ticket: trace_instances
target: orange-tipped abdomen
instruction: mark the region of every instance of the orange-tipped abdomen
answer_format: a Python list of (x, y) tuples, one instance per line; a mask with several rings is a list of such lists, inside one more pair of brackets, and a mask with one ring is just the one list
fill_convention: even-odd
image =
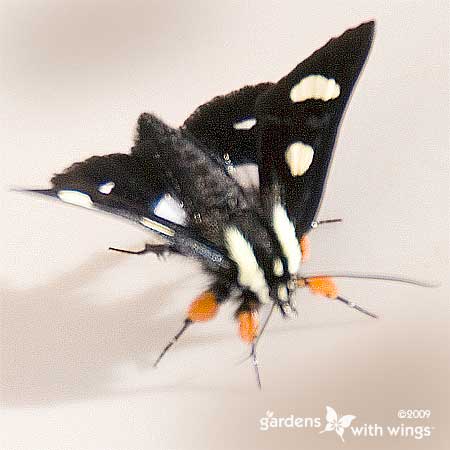
[(239, 334), (242, 340), (247, 343), (252, 343), (257, 336), (258, 326), (258, 315), (257, 311), (243, 311), (238, 314), (239, 330)]
[(217, 298), (213, 292), (209, 291), (205, 291), (192, 302), (189, 308), (187, 316), (193, 322), (199, 322), (206, 321), (210, 320), (215, 317), (218, 311), (219, 307), (217, 300)]
[(315, 294), (324, 296), (333, 299), (338, 296), (338, 291), (336, 286), (334, 282), (331, 277), (319, 277), (315, 278), (307, 278), (306, 283), (310, 290)]

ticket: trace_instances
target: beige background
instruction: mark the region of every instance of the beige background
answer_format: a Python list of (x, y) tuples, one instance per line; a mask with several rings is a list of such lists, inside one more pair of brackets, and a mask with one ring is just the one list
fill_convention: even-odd
[[(448, 332), (449, 266), (449, 1), (288, 1), (287, 2), (253, 1), (142, 2), (18, 1), (1, 3), (1, 29), (2, 213), (1, 289), (2, 311), (2, 393), (1, 448), (5, 450), (282, 449), (449, 449), (449, 336)], [(141, 111), (154, 111), (169, 123), (177, 126), (198, 104), (246, 84), (278, 79), (331, 37), (372, 17), (379, 22), (373, 50), (344, 121), (320, 217), (344, 217), (344, 224), (327, 226), (313, 232), (313, 256), (307, 271), (333, 270), (389, 273), (440, 281), (441, 288), (426, 289), (373, 281), (341, 281), (341, 293), (379, 313), (383, 319), (376, 322), (338, 305), (298, 292), (299, 319), (285, 322), (277, 317), (262, 341), (259, 356), (265, 390), (258, 393), (250, 364), (235, 365), (247, 352), (236, 337), (231, 308), (225, 308), (218, 320), (192, 329), (155, 372), (149, 365), (180, 325), (187, 305), (206, 283), (196, 264), (174, 256), (164, 263), (151, 256), (136, 258), (106, 252), (108, 245), (140, 248), (147, 235), (115, 219), (6, 191), (11, 186), (45, 186), (51, 174), (93, 154), (128, 151), (135, 121)], [(335, 433), (318, 434), (318, 429), (258, 430), (259, 420), (270, 409), (276, 416), (323, 417), (328, 404), (340, 414), (355, 414), (355, 424), (434, 426), (432, 438), (356, 438), (347, 429), (343, 445)], [(432, 411), (430, 420), (398, 420), (398, 409), (426, 408)]]

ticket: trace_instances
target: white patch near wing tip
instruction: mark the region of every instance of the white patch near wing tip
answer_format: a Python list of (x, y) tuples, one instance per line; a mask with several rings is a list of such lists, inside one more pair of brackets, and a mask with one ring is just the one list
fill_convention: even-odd
[(293, 103), (302, 102), (311, 99), (326, 101), (336, 99), (340, 94), (340, 86), (334, 79), (330, 79), (320, 75), (309, 75), (301, 80), (290, 90), (290, 97)]
[(273, 227), (283, 252), (288, 262), (288, 270), (290, 274), (296, 274), (298, 271), (301, 259), (301, 250), (296, 234), (294, 225), (290, 220), (285, 209), (281, 204), (278, 203), (274, 205), (273, 212)]
[(288, 146), (285, 155), (285, 160), (288, 165), (291, 172), (292, 176), (300, 176), (304, 174), (309, 168), (313, 160), (314, 153), (314, 149), (310, 146), (301, 142), (294, 142)]
[(247, 287), (256, 294), (262, 303), (266, 303), (270, 301), (269, 289), (263, 271), (257, 261), (251, 245), (242, 234), (235, 226), (230, 226), (225, 229), (224, 234), (225, 241), (230, 257), (236, 264), (238, 268), (238, 280), (241, 285)]
[(59, 190), (57, 193), (58, 198), (64, 202), (67, 203), (79, 206), (90, 209), (94, 209), (94, 205), (89, 195), (85, 193), (79, 191), (73, 190)]
[(247, 118), (233, 124), (233, 128), (237, 130), (248, 130), (252, 128), (256, 125), (256, 121), (257, 122), (255, 118)]
[(98, 191), (103, 194), (107, 195), (111, 193), (115, 186), (115, 183), (112, 181), (108, 181), (110, 182), (106, 182), (98, 186)]

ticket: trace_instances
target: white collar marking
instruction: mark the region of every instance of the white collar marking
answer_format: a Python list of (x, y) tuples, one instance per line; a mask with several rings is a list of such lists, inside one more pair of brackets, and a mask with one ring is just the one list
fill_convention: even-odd
[(259, 265), (250, 243), (244, 237), (240, 231), (234, 226), (230, 226), (225, 229), (224, 234), (225, 243), (231, 259), (235, 262), (238, 268), (238, 278), (239, 284), (249, 289), (256, 294), (262, 303), (266, 303), (270, 301), (269, 288), (267, 284), (263, 270)]

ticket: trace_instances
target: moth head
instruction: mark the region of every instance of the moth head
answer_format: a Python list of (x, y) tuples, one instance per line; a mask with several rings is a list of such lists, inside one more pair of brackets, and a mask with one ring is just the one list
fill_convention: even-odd
[(284, 280), (273, 285), (271, 298), (278, 306), (282, 315), (287, 318), (296, 317), (297, 315), (296, 305), (293, 296), (296, 286), (291, 277), (287, 280)]
[[(297, 272), (301, 254), (299, 249), (286, 251), (287, 245), (299, 245), (295, 237), (295, 231), (292, 224), (280, 223), (279, 216), (273, 224), (260, 222), (256, 216), (251, 215), (242, 221), (238, 221), (232, 225), (227, 226), (224, 230), (224, 242), (230, 259), (234, 261), (236, 268), (236, 283), (240, 288), (248, 290), (254, 293), (260, 303), (276, 303), (284, 316), (291, 316), (295, 314), (295, 307), (292, 300), (292, 295), (296, 287), (295, 278)], [(294, 239), (289, 235), (286, 241), (286, 235), (282, 240), (278, 234), (282, 232), (294, 233)]]

